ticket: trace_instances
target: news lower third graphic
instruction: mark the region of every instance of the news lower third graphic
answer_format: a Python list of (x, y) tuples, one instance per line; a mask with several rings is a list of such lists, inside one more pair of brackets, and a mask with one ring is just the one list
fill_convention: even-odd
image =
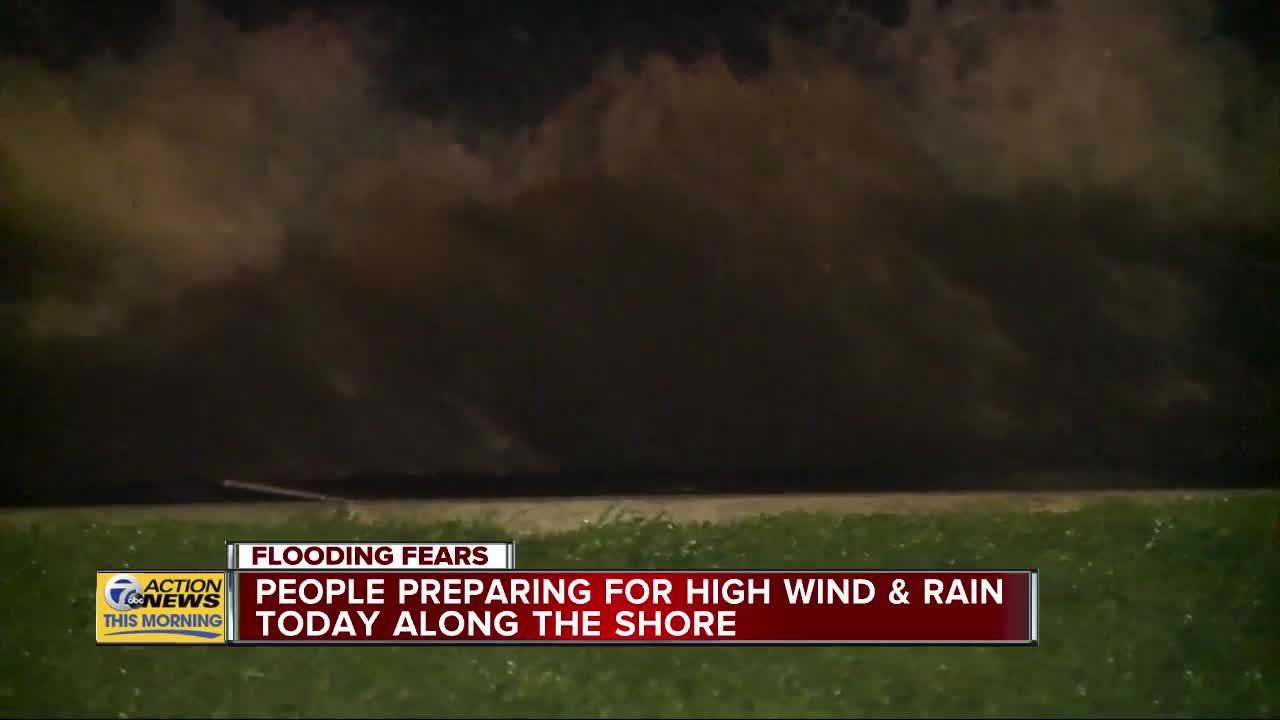
[(1039, 575), (1035, 569), (979, 570), (934, 569), (862, 570), (516, 570), (513, 542), (229, 542), (225, 569), (152, 571), (127, 569), (97, 572), (96, 635), (98, 645), (338, 645), (603, 644), (1035, 646), (1039, 644)]
[(227, 576), (225, 571), (122, 571), (98, 571), (96, 599), (96, 639), (98, 644), (163, 644), (167, 645), (222, 644), (226, 642)]

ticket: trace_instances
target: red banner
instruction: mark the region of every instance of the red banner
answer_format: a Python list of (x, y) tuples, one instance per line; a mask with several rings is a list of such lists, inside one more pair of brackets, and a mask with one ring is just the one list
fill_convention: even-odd
[(578, 644), (661, 643), (728, 644), (864, 644), (1035, 645), (1038, 640), (1036, 571), (807, 571), (785, 572), (743, 571), (474, 571), (470, 572), (238, 571), (233, 592), (231, 642), (246, 644), (275, 643), (318, 644), (375, 643), (389, 644), (556, 643)]

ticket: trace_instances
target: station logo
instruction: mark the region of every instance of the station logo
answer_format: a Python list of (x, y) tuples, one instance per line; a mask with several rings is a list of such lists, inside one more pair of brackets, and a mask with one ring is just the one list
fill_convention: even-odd
[(223, 571), (175, 571), (159, 572), (141, 571), (131, 572), (101, 571), (97, 573), (96, 612), (96, 636), (98, 644), (216, 644), (225, 642), (227, 574)]

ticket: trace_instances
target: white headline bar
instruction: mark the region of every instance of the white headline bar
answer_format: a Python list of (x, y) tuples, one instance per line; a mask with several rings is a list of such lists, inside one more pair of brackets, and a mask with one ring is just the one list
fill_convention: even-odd
[(501, 570), (514, 568), (514, 548), (511, 542), (475, 543), (448, 542), (444, 543), (416, 542), (363, 543), (229, 542), (230, 570)]

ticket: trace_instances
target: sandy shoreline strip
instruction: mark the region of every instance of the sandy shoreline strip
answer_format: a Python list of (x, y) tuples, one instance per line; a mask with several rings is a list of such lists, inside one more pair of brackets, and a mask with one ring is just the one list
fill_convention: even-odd
[(656, 519), (681, 524), (717, 523), (789, 512), (820, 512), (842, 514), (908, 514), (974, 511), (1068, 512), (1095, 501), (1119, 499), (1155, 504), (1187, 498), (1248, 497), (1275, 491), (1123, 491), (1006, 493), (1002, 492), (800, 495), (765, 495), (694, 497), (609, 497), (455, 501), (404, 500), (400, 501), (272, 503), (0, 510), (0, 526), (25, 527), (52, 522), (79, 521), (122, 524), (161, 519), (207, 524), (277, 525), (294, 519), (339, 514), (366, 525), (445, 522), (490, 523), (517, 533), (550, 533), (621, 520)]

